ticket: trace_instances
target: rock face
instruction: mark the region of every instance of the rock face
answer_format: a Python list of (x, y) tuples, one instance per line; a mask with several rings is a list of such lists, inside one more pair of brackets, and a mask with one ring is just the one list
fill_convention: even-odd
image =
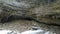
[(5, 21), (5, 17), (8, 21), (8, 17), (10, 17), (12, 15), (22, 16), (23, 18), (26, 17), (26, 19), (29, 15), (29, 18), (33, 18), (33, 20), (44, 23), (49, 24), (56, 24), (60, 25), (60, 8), (59, 10), (60, 6), (59, 2), (60, 2), (59, 0), (0, 0), (0, 18), (1, 20), (0, 21), (3, 21), (1, 22)]

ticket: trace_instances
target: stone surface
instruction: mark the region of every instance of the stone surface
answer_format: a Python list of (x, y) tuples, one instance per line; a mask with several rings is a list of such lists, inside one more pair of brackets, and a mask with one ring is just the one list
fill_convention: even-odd
[[(19, 32), (22, 33), (20, 32), (24, 33), (23, 32), (27, 33), (28, 31), (28, 33), (32, 32), (30, 33), (34, 33), (36, 31), (37, 32), (38, 30), (38, 33), (40, 29), (40, 32), (44, 34), (45, 32), (49, 32), (46, 34), (50, 33), (51, 34), (55, 33), (53, 34), (60, 34), (60, 26), (56, 26), (43, 24), (39, 24), (38, 22), (25, 20), (16, 20), (14, 21), (2, 24), (0, 22), (0, 32), (2, 28), (2, 30), (7, 30)], [(34, 27), (39, 27), (37, 31), (33, 29), (32, 31), (33, 26)], [(29, 32), (29, 31), (30, 31), (30, 32)]]
[[(0, 14), (0, 18), (1, 20), (0, 21), (4, 21), (4, 18), (8, 20), (8, 17), (12, 15), (24, 16), (23, 17), (23, 19), (26, 15), (26, 17), (31, 16), (29, 17), (33, 18), (33, 20), (44, 23), (48, 24), (52, 24), (56, 25), (56, 24), (60, 25), (60, 10), (58, 10), (60, 0), (59, 2), (59, 0), (55, 1), (57, 0), (44, 0), (46, 1), (42, 0), (0, 0), (0, 9), (1, 7), (0, 11), (1, 10)], [(58, 5), (57, 7), (55, 6)], [(56, 9), (55, 10), (55, 8), (56, 8)]]

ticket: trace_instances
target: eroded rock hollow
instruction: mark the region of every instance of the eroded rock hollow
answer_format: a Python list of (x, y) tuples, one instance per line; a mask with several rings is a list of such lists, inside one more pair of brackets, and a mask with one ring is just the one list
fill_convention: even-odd
[[(7, 19), (12, 16), (14, 17), (12, 18), (19, 18), (17, 19), (22, 18), (33, 20), (36, 21), (40, 23), (53, 24), (55, 24), (60, 25), (60, 0), (0, 0), (0, 22), (4, 22), (9, 20)], [(19, 16), (17, 17), (14, 16)]]

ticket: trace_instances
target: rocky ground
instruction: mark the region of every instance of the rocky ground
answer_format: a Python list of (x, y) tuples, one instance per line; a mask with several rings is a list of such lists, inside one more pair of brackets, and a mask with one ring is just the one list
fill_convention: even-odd
[(15, 20), (15, 21), (4, 23), (5, 24), (0, 23), (0, 29), (11, 30), (12, 30), (16, 31), (21, 32), (29, 30), (31, 30), (33, 26), (35, 27), (39, 27), (44, 30), (46, 31), (50, 31), (55, 33), (58, 34), (60, 33), (60, 26), (47, 25), (38, 23), (34, 21), (22, 20)]

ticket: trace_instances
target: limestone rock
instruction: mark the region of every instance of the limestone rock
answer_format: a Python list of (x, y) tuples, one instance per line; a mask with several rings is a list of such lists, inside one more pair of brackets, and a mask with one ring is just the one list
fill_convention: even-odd
[[(32, 20), (34, 20), (45, 23), (50, 24), (56, 24), (60, 25), (60, 8), (59, 10), (60, 4), (59, 3), (60, 1), (58, 0), (0, 0), (0, 19), (5, 18), (5, 16), (7, 20), (8, 18), (8, 17), (12, 15), (16, 15), (26, 17), (30, 16), (30, 17), (34, 19)], [(0, 21), (1, 21), (2, 20), (0, 20)]]

